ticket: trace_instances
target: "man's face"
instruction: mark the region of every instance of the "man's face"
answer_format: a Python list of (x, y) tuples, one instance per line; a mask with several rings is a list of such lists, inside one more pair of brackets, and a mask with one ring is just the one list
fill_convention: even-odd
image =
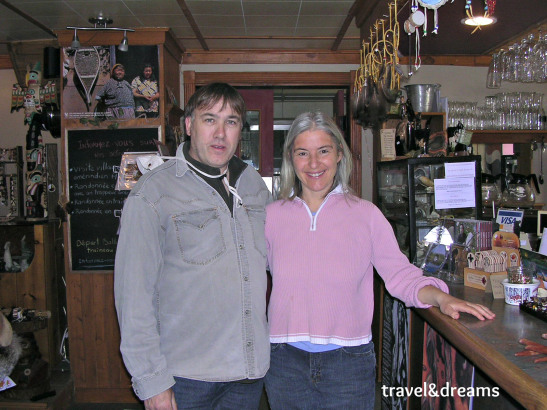
[(121, 80), (123, 79), (125, 75), (125, 71), (124, 68), (120, 67), (117, 67), (114, 71), (114, 76), (117, 80)]
[(224, 108), (222, 99), (213, 106), (209, 108), (198, 108), (194, 110), (193, 118), (186, 118), (185, 123), (188, 135), (191, 137), (189, 154), (190, 152), (191, 157), (202, 163), (212, 167), (219, 168), (222, 172), (227, 166), (229, 161), (236, 151), (241, 135), (241, 118), (228, 104)]

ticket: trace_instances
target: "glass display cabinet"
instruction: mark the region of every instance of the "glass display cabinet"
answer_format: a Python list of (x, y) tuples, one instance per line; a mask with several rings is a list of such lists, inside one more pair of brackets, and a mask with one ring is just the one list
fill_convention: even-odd
[(481, 215), (481, 156), (463, 156), (461, 157), (438, 157), (416, 158), (379, 162), (377, 164), (377, 205), (392, 225), (400, 248), (412, 262), (418, 264), (423, 252), (425, 236), (436, 227), (444, 225), (447, 218), (479, 219)]
[[(437, 249), (445, 248), (439, 258), (446, 261), (446, 249), (436, 232), (444, 233), (449, 230), (442, 229), (449, 218), (479, 219), (481, 212), (481, 156), (463, 156), (461, 157), (438, 157), (416, 158), (377, 162), (377, 205), (391, 224), (400, 248), (413, 263), (421, 267), (424, 260), (429, 260), (429, 250), (433, 248), (426, 244), (432, 239), (442, 244)], [(377, 360), (379, 364), (379, 377), (383, 385), (403, 387), (409, 387), (408, 376), (410, 369), (423, 364), (409, 355), (411, 327), (408, 310), (403, 303), (392, 297), (385, 289), (383, 282), (377, 276), (375, 280), (375, 317), (380, 318), (372, 324), (377, 330), (372, 333), (378, 335), (374, 343), (381, 347)], [(382, 409), (407, 409), (407, 397), (381, 397)], [(438, 269), (443, 266), (439, 262)]]

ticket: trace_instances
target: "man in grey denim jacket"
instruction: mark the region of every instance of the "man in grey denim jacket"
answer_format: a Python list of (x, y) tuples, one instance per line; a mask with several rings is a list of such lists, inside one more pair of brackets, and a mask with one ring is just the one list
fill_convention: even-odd
[(234, 155), (241, 136), (242, 125), (245, 120), (245, 104), (239, 93), (228, 84), (214, 83), (197, 90), (185, 108), (185, 126), (191, 142), (179, 145), (176, 156), (142, 176), (129, 195), (123, 210), (115, 266), (115, 300), (121, 332), (121, 350), (125, 365), (132, 376), (134, 390), (147, 409), (212, 408), (258, 409), (263, 385), (262, 379), (269, 367), (269, 345), (266, 315), (266, 254), (264, 234), (265, 205), (271, 201), (271, 195), (259, 174)]

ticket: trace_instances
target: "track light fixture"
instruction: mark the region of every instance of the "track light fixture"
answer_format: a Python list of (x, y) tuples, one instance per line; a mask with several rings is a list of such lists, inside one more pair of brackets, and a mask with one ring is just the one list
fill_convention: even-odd
[(127, 33), (128, 32), (124, 31), (124, 35), (122, 41), (118, 47), (119, 50), (124, 52), (128, 51), (128, 42)]
[(128, 43), (127, 32), (134, 32), (134, 29), (113, 27), (108, 27), (107, 24), (112, 24), (113, 20), (108, 18), (104, 17), (101, 12), (97, 17), (93, 17), (87, 20), (95, 26), (91, 27), (80, 27), (68, 26), (67, 29), (74, 29), (74, 35), (73, 40), (71, 44), (71, 48), (76, 49), (81, 46), (77, 33), (78, 30), (107, 31), (124, 31), (123, 39), (118, 47), (119, 50), (124, 52), (128, 51), (129, 44)]
[(80, 47), (80, 44), (79, 39), (77, 34), (77, 30), (75, 28), (74, 32), (74, 36), (72, 41), (71, 46), (74, 49), (76, 49)]

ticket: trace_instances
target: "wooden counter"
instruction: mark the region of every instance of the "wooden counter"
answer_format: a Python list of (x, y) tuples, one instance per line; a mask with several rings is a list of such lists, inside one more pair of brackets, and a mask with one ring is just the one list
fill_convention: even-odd
[(492, 294), (468, 287), (461, 285), (449, 285), (451, 294), (467, 301), (483, 304), (492, 310), (497, 315), (494, 320), (480, 321), (471, 315), (463, 314), (459, 320), (454, 320), (441, 313), (438, 308), (422, 309), (413, 309), (414, 313), (427, 322), (495, 383), (527, 409), (547, 409), (547, 362), (535, 364), (533, 360), (539, 356), (516, 357), (515, 353), (523, 350), (524, 346), (517, 341), (522, 337), (547, 346), (547, 340), (541, 339), (541, 334), (547, 333), (547, 322), (521, 311), (518, 306), (508, 305), (501, 299), (493, 299)]

